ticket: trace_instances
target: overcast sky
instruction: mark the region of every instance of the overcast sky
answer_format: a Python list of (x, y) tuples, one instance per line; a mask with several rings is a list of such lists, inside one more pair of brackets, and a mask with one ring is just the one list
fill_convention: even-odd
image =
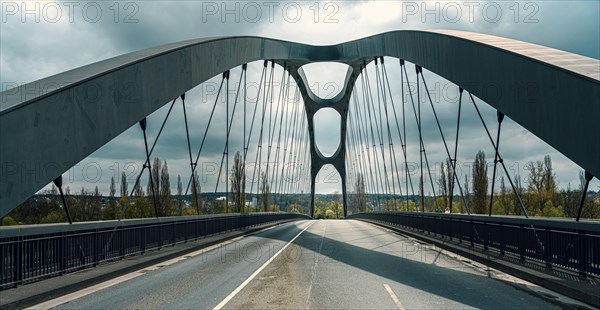
[[(437, 1), (433, 2), (397, 1), (311, 1), (269, 2), (137, 1), (128, 2), (74, 1), (61, 2), (43, 1), (3, 1), (0, 34), (0, 79), (2, 90), (101, 60), (141, 49), (192, 38), (237, 35), (255, 35), (313, 44), (333, 44), (393, 30), (418, 29), (453, 29), (478, 32), (530, 42), (600, 59), (600, 5), (598, 1), (541, 1), (525, 2), (503, 1)], [(134, 126), (84, 160), (65, 175), (65, 184), (78, 191), (83, 187), (90, 189), (97, 185), (102, 193), (107, 194), (110, 178), (125, 170), (133, 181), (144, 160), (144, 147), (140, 128)], [(547, 153), (552, 156), (560, 188), (577, 186), (580, 167), (517, 124), (508, 119), (503, 124), (501, 152), (509, 168), (520, 173), (525, 181), (527, 173), (524, 167), (528, 161), (541, 160)], [(189, 163), (180, 102), (175, 109), (153, 155), (167, 160), (174, 190), (178, 173), (185, 181), (189, 174)], [(214, 98), (214, 86), (221, 81), (219, 76), (188, 92), (186, 104), (190, 125), (193, 153), (197, 152)], [(487, 139), (472, 107), (465, 105), (458, 155), (461, 171), (466, 172), (478, 149), (485, 150), (488, 162), (493, 161), (492, 147)], [(425, 70), (425, 78), (440, 95), (433, 97), (447, 137), (455, 134), (456, 92), (450, 83)], [(324, 97), (333, 97), (345, 74), (345, 64), (320, 64), (306, 66), (307, 77), (315, 92)], [(317, 142), (325, 154), (332, 154), (339, 143), (339, 115), (325, 110), (316, 118)], [(223, 147), (224, 109), (219, 104), (201, 161), (206, 167), (220, 163)], [(436, 127), (430, 126), (423, 133), (431, 167), (445, 159), (445, 155)], [(320, 174), (316, 192), (327, 193), (341, 190), (341, 184), (333, 169), (329, 168)], [(407, 123), (409, 161), (418, 161), (418, 146), (415, 123)], [(152, 142), (167, 110), (167, 105), (149, 117), (148, 134)], [(240, 123), (236, 123), (232, 130), (230, 153), (243, 149)], [(248, 80), (258, 84), (262, 68), (262, 63), (252, 63), (248, 69)], [(495, 131), (495, 111), (481, 102), (487, 124)], [(214, 173), (203, 178), (203, 191), (215, 191)], [(400, 76), (398, 62), (386, 62), (390, 79)], [(254, 159), (258, 133), (254, 132), (248, 157)], [(432, 112), (424, 112), (423, 123), (433, 124)], [(240, 70), (232, 69), (232, 92)], [(400, 102), (400, 88), (391, 88), (396, 102)], [(600, 184), (596, 178), (589, 189), (598, 191)], [(396, 154), (400, 155), (400, 144), (395, 135)], [(280, 82), (281, 71), (275, 70), (275, 81)], [(371, 65), (369, 73), (373, 82), (375, 71)], [(404, 160), (398, 156), (399, 165)]]

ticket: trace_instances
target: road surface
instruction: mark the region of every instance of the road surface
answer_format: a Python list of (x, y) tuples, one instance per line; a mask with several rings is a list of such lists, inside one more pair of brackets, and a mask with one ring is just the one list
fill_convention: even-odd
[(353, 220), (315, 220), (287, 223), (217, 246), (122, 277), (112, 282), (68, 295), (38, 306), (65, 309), (145, 308), (164, 309), (282, 309), (415, 309), (462, 308), (547, 309), (559, 308), (540, 297), (505, 281), (494, 278), (485, 269), (465, 262), (458, 257), (446, 255), (434, 247), (394, 233), (371, 224)]

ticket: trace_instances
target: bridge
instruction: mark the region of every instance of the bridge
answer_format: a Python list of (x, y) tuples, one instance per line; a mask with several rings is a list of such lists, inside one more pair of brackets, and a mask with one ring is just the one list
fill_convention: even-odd
[[(80, 308), (96, 307), (307, 308), (387, 308), (492, 307), (498, 303), (507, 307), (546, 308), (581, 302), (600, 307), (594, 288), (600, 275), (600, 228), (596, 222), (580, 220), (589, 182), (600, 173), (600, 142), (594, 132), (600, 132), (600, 64), (599, 60), (511, 39), (458, 31), (439, 30), (433, 31), (396, 31), (331, 46), (315, 46), (257, 37), (227, 37), (190, 40), (138, 51), (88, 65), (2, 92), (0, 123), (2, 177), (0, 181), (0, 216), (4, 216), (51, 182), (58, 188), (67, 220), (73, 222), (62, 186), (63, 173), (133, 126), (139, 126), (144, 162), (117, 220), (88, 223), (2, 227), (0, 294), (19, 306)], [(585, 184), (576, 219), (531, 218), (500, 151), (501, 124), (508, 117), (585, 169)], [(182, 146), (189, 155), (189, 177), (184, 195), (191, 194), (196, 216), (163, 215), (152, 155), (165, 126), (176, 105), (180, 103), (185, 122), (178, 124), (188, 144)], [(489, 205), (472, 205), (456, 171), (461, 119), (469, 104), (482, 126), (481, 135), (495, 151)], [(224, 189), (226, 212), (231, 204), (238, 214), (201, 215), (198, 166), (207, 147), (223, 149), (214, 192)], [(341, 177), (343, 221), (314, 221), (316, 177), (325, 165), (332, 165)], [(348, 66), (340, 93), (326, 100), (311, 91), (303, 65), (335, 61)], [(432, 174), (431, 151), (444, 153), (453, 197), (455, 185), (465, 214), (446, 214), (437, 197), (443, 195)], [(332, 156), (325, 156), (316, 144), (315, 115), (327, 107), (341, 115), (339, 145)], [(431, 80), (440, 77), (452, 83), (458, 93), (454, 131), (440, 124), (439, 106), (431, 99)], [(187, 119), (186, 104), (190, 90), (216, 77), (218, 89), (209, 115), (203, 120)], [(520, 216), (491, 216), (497, 175), (503, 171), (517, 200)], [(147, 192), (155, 219), (122, 219), (147, 171)], [(307, 214), (268, 212), (270, 198), (285, 207), (288, 196), (303, 198), (308, 192)], [(113, 269), (113, 278), (85, 276), (77, 281), (76, 271)], [(206, 124), (198, 142), (190, 138), (190, 123), (201, 121)], [(166, 105), (168, 110), (162, 123), (150, 123), (146, 117)], [(256, 97), (248, 99), (248, 77), (258, 76)], [(481, 107), (486, 104), (494, 109), (495, 124), (486, 123)], [(433, 192), (434, 212), (426, 212), (425, 185)], [(257, 198), (253, 209), (265, 211), (246, 213), (247, 196)], [(404, 212), (384, 212), (386, 203), (404, 206)], [(438, 142), (424, 141), (424, 132), (439, 132)], [(209, 131), (222, 133), (222, 141), (206, 141)], [(417, 133), (416, 146), (408, 144), (407, 131)], [(61, 290), (41, 289), (48, 280)], [(137, 261), (138, 270), (117, 267)], [(415, 172), (408, 165), (411, 160), (420, 161)], [(231, 150), (241, 150), (230, 165)], [(89, 289), (81, 291), (77, 283), (88, 283)], [(502, 272), (526, 279), (529, 285)], [(149, 137), (150, 128), (157, 129), (151, 142)], [(552, 290), (551, 294), (531, 282)], [(433, 118), (422, 118), (426, 110)]]

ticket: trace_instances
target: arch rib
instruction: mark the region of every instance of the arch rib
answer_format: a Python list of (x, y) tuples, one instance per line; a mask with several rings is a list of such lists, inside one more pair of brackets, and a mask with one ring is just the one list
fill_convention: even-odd
[[(0, 93), (0, 169), (0, 216), (4, 216), (24, 200), (128, 128), (170, 101), (212, 77), (237, 66), (257, 60), (270, 59), (296, 69), (306, 63), (331, 61), (345, 63), (356, 69), (365, 59), (382, 56), (396, 57), (419, 65), (457, 84), (502, 112), (594, 175), (600, 176), (600, 139), (596, 133), (600, 131), (600, 124), (595, 120), (600, 113), (600, 61), (594, 59), (528, 43), (476, 33), (441, 31), (394, 31), (336, 45), (316, 46), (257, 37), (226, 37), (190, 40), (161, 46), (127, 54), (75, 69), (14, 88)], [(303, 95), (309, 117), (322, 107), (334, 107), (342, 116), (342, 145), (345, 141), (345, 121), (347, 102), (357, 70), (347, 73), (346, 85), (340, 97), (328, 100), (320, 99), (306, 88)], [(311, 122), (309, 118), (311, 157), (317, 156)], [(345, 150), (343, 144), (336, 154), (343, 160)], [(297, 81), (304, 80), (300, 71), (292, 75)], [(318, 160), (330, 162), (336, 157)]]

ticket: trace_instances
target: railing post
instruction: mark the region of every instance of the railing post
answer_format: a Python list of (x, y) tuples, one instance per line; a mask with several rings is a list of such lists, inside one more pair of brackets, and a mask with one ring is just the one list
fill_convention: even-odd
[(163, 233), (162, 235), (163, 226), (159, 218), (158, 220), (158, 248), (156, 249), (160, 250), (162, 248), (163, 240)]
[(490, 238), (490, 225), (492, 224), (482, 224), (482, 232), (480, 238), (483, 238), (482, 242), (484, 246), (484, 251), (488, 251), (489, 250)]
[(96, 228), (93, 235), (94, 236), (93, 245), (94, 250), (93, 257), (93, 265), (94, 267), (98, 265), (99, 261), (100, 253), (99, 243), (100, 244), (99, 240), (98, 240), (100, 236), (99, 234), (99, 230)]
[(464, 228), (465, 226), (464, 221), (460, 220), (462, 219), (457, 219), (458, 227), (458, 231), (459, 233), (458, 238), (459, 244), (461, 244), (463, 243), (464, 235)]
[(588, 258), (586, 250), (587, 248), (587, 238), (584, 231), (580, 230), (579, 233), (579, 256), (578, 260), (579, 264), (579, 274), (582, 278), (587, 276), (588, 266)]
[(504, 232), (504, 226), (502, 222), (499, 225), (499, 231), (498, 233), (500, 241), (500, 256), (504, 256), (505, 252), (506, 243), (505, 239), (506, 239)]
[(178, 222), (173, 222), (171, 226), (172, 226), (172, 245), (175, 246), (176, 244), (176, 239), (177, 241), (176, 235), (177, 237), (177, 233), (176, 229), (178, 225), (175, 224)]
[(525, 231), (524, 226), (523, 224), (519, 224), (520, 242), (519, 251), (520, 259), (521, 261), (525, 261), (526, 253), (525, 246), (526, 248), (525, 239)]
[(124, 259), (125, 255), (125, 245), (124, 226), (121, 226), (119, 231), (120, 231), (120, 242), (119, 248), (120, 246), (119, 253), (120, 260)]
[(447, 230), (448, 240), (451, 241), (453, 240), (452, 230), (453, 226), (453, 222), (452, 218), (448, 218), (447, 223)]
[(13, 255), (14, 261), (13, 260), (14, 267), (13, 271), (14, 273), (13, 275), (14, 287), (17, 287), (21, 282), (23, 278), (22, 272), (23, 270), (22, 265), (23, 261), (22, 259), (23, 237), (19, 236), (15, 245), (15, 247)]
[(141, 247), (141, 252), (142, 254), (145, 253), (147, 244), (147, 237), (148, 229), (145, 227), (140, 227), (140, 231)]
[(544, 233), (545, 237), (542, 239), (544, 242), (543, 246), (544, 252), (545, 267), (548, 271), (552, 269), (552, 255), (553, 247), (550, 228), (546, 226)]
[(67, 237), (63, 231), (61, 234), (60, 232), (60, 253), (61, 251), (60, 260), (60, 275), (61, 275), (65, 274), (67, 262), (66, 264), (67, 256)]
[(474, 245), (474, 238), (475, 222), (474, 224), (473, 220), (471, 220), (469, 221), (471, 225), (470, 224), (469, 236), (470, 246), (473, 247)]
[(198, 238), (199, 234), (198, 232), (201, 224), (201, 221), (197, 218), (195, 220), (194, 218), (194, 223), (195, 239), (194, 238), (195, 242)]

